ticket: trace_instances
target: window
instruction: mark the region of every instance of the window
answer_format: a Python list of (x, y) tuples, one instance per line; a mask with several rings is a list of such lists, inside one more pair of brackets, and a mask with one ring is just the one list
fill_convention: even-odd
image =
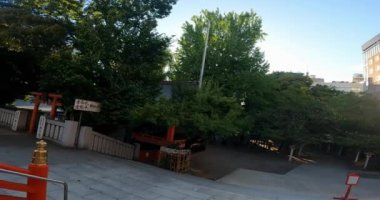
[(372, 74), (373, 73), (373, 69), (371, 68), (369, 68), (369, 74)]
[(380, 69), (380, 65), (376, 66), (376, 71), (379, 71)]
[(379, 55), (376, 55), (375, 57), (375, 61), (379, 61)]
[(376, 76), (375, 80), (376, 82), (380, 81), (380, 75)]
[(372, 59), (369, 59), (369, 63), (370, 65), (374, 62), (373, 61)]

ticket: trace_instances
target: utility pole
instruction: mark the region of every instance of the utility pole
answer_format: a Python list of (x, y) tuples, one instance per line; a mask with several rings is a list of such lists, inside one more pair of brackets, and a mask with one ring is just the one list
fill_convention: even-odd
[(209, 36), (210, 26), (210, 21), (208, 21), (208, 23), (206, 37), (204, 49), (202, 60), (201, 70), (200, 72), (199, 85), (199, 89), (201, 89), (202, 85), (203, 77), (204, 73), (204, 69), (206, 57), (208, 45)]

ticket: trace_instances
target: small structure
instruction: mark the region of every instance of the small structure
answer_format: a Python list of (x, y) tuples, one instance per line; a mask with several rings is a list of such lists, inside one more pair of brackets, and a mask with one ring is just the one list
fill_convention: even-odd
[(170, 170), (175, 172), (184, 173), (189, 171), (190, 169), (190, 160), (191, 150), (187, 149), (173, 149), (165, 147), (161, 147), (159, 157), (159, 166)]
[(50, 105), (51, 103), (50, 119), (54, 119), (56, 115), (57, 106), (61, 106), (60, 99), (62, 99), (62, 95), (58, 94), (54, 94), (50, 93), (46, 96), (46, 94), (39, 92), (32, 92), (32, 94), (34, 97), (34, 106), (30, 122), (28, 131), (29, 133), (33, 133), (36, 127), (39, 109), (39, 105), (42, 103), (46, 102), (50, 102), (48, 100), (49, 97), (51, 100)]
[(359, 174), (355, 173), (349, 173), (347, 176), (346, 181), (347, 189), (345, 193), (344, 197), (335, 197), (332, 199), (341, 200), (358, 200), (355, 198), (351, 198), (349, 197), (351, 190), (352, 186), (354, 186), (358, 184), (359, 178), (360, 177)]
[(22, 192), (26, 192), (26, 198), (16, 197), (14, 196), (0, 195), (0, 199), (9, 200), (15, 199), (36, 200), (47, 200), (47, 180), (42, 180), (39, 178), (48, 178), (47, 152), (46, 147), (47, 146), (46, 142), (42, 141), (37, 142), (37, 149), (33, 153), (32, 161), (27, 170), (19, 167), (0, 163), (0, 169), (2, 172), (13, 173), (19, 175), (32, 176), (34, 177), (28, 177), (26, 184), (16, 183), (3, 180), (0, 180), (0, 188), (10, 190)]
[(134, 132), (132, 136), (132, 139), (140, 143), (140, 151), (138, 156), (138, 160), (143, 161), (152, 161), (156, 162), (159, 161), (161, 147), (166, 147), (170, 145), (176, 145), (180, 147), (180, 148), (184, 148), (186, 144), (186, 140), (174, 140), (175, 132), (175, 126), (172, 126), (167, 129), (166, 137), (159, 136), (138, 132)]

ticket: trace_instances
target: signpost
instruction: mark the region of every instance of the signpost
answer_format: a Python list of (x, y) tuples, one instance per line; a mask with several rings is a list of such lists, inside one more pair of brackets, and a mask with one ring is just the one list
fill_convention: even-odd
[(345, 194), (344, 197), (334, 197), (334, 199), (341, 200), (358, 200), (355, 198), (349, 198), (350, 193), (351, 191), (351, 187), (357, 185), (359, 180), (359, 174), (355, 173), (352, 172), (347, 175), (346, 181), (347, 189)]
[(37, 140), (38, 139), (43, 139), (44, 131), (45, 131), (46, 117), (44, 116), (40, 116), (38, 127), (36, 135)]
[(80, 115), (78, 125), (77, 132), (75, 140), (75, 145), (77, 148), (79, 137), (81, 124), (83, 111), (92, 112), (100, 112), (101, 108), (101, 104), (98, 102), (86, 100), (80, 99), (75, 99), (74, 108), (74, 110), (78, 110), (80, 111)]
[(91, 112), (100, 112), (101, 108), (101, 104), (98, 102), (91, 101), (87, 100), (80, 99), (76, 99), (75, 102), (74, 106), (74, 110), (86, 111)]

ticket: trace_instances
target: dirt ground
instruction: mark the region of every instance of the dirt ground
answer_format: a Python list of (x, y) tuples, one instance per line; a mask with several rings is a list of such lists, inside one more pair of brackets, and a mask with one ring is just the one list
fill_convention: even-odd
[(234, 146), (208, 145), (206, 150), (192, 155), (191, 162), (192, 174), (215, 180), (221, 178), (239, 168), (262, 171), (279, 174), (285, 174), (299, 165), (299, 164), (293, 162), (291, 163), (287, 161), (286, 155), (278, 154), (271, 152), (264, 152), (245, 148), (241, 148)]

